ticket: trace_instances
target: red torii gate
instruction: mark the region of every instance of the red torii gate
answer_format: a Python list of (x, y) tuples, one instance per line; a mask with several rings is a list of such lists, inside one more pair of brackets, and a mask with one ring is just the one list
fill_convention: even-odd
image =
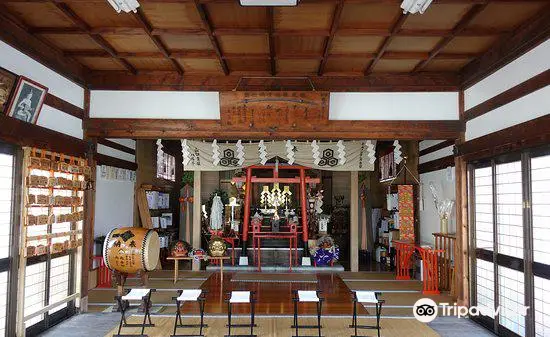
[[(241, 256), (247, 256), (246, 250), (247, 246), (248, 235), (250, 224), (250, 208), (252, 183), (275, 183), (300, 184), (300, 193), (302, 220), (302, 227), (304, 247), (304, 256), (307, 256), (308, 252), (307, 246), (308, 237), (306, 184), (313, 184), (320, 183), (320, 179), (307, 177), (305, 173), (306, 167), (297, 165), (272, 165), (268, 166), (258, 165), (254, 165), (246, 168), (246, 177), (236, 177), (231, 180), (234, 182), (246, 182), (243, 229), (242, 238), (243, 242), (242, 247)], [(251, 176), (254, 169), (268, 170), (272, 170), (273, 174), (273, 178), (260, 178)], [(295, 170), (299, 171), (299, 176), (292, 178), (280, 178), (278, 175), (280, 170)]]

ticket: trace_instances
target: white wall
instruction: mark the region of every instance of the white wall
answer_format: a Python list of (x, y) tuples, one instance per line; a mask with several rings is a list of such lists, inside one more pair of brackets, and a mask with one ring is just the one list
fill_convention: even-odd
[(329, 119), (334, 120), (455, 120), (459, 119), (458, 104), (458, 92), (409, 92), (387, 93), (342, 93), (330, 93)]
[[(84, 106), (84, 89), (75, 83), (60, 75), (31, 58), (8, 45), (0, 40), (0, 66), (18, 75), (24, 76), (48, 88), (48, 92), (72, 104), (81, 108)], [(82, 121), (79, 119), (44, 104), (37, 121), (38, 125), (81, 139), (83, 138)]]
[[(96, 189), (95, 212), (94, 237), (102, 236), (108, 233), (111, 229), (128, 226), (133, 226), (134, 218), (134, 204), (135, 182), (103, 179), (100, 175), (100, 168), (98, 165), (96, 172)], [(99, 144), (98, 145), (98, 153), (125, 160), (132, 162), (136, 160), (134, 155)], [(118, 139), (112, 140), (122, 145), (135, 149), (136, 145), (135, 140), (129, 139)]]
[(135, 183), (130, 181), (105, 180), (100, 177), (100, 167), (98, 166), (96, 172), (96, 188), (95, 211), (94, 236), (95, 237), (107, 234), (111, 229), (120, 227), (133, 226), (134, 218), (133, 214), (134, 208), (134, 195)]
[(220, 119), (219, 93), (215, 92), (150, 91), (126, 91), (92, 90), (90, 94), (90, 117), (95, 118), (152, 118), (175, 119)]
[[(465, 90), (465, 108), (469, 109), (478, 105), (546, 70), (550, 69), (550, 39), (543, 43), (476, 84)], [(550, 86), (545, 87), (467, 122), (466, 127), (466, 141), (471, 140), (545, 115), (550, 114)]]
[[(433, 183), (437, 191), (439, 198), (446, 199), (456, 200), (455, 193), (455, 182), (454, 167), (420, 174), (420, 179), (422, 188), (423, 208), (419, 210), (420, 230), (420, 242), (424, 244), (434, 244), (434, 239), (432, 233), (440, 232), (440, 223), (439, 218), (429, 186)], [(452, 154), (453, 145), (442, 149), (419, 157), (419, 163), (422, 163), (441, 158)], [(456, 217), (455, 210), (453, 207), (452, 215), (449, 224), (449, 233), (456, 233)], [(422, 141), (419, 145), (419, 149), (425, 149), (443, 141)]]

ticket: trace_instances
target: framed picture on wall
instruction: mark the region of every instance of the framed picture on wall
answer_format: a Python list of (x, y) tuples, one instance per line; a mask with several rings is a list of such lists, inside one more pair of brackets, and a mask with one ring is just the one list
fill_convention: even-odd
[(25, 77), (21, 76), (18, 81), (14, 94), (12, 96), (7, 112), (8, 116), (34, 124), (36, 123), (48, 90), (49, 89)]
[(17, 81), (17, 75), (5, 69), (0, 67), (0, 113), (4, 113), (7, 109), (8, 103), (12, 93)]

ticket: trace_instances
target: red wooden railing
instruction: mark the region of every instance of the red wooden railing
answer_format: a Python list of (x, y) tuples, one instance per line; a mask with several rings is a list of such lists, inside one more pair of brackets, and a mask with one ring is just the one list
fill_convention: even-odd
[(397, 252), (397, 274), (396, 279), (401, 280), (406, 280), (410, 279), (409, 270), (412, 262), (411, 259), (412, 253), (416, 250), (420, 255), (423, 261), (423, 294), (440, 294), (439, 285), (438, 262), (437, 255), (443, 251), (441, 250), (436, 250), (429, 248), (418, 246), (410, 242), (398, 241), (392, 241)]
[(103, 256), (94, 256), (94, 261), (99, 264), (99, 265), (97, 273), (97, 288), (111, 288), (112, 286), (111, 281), (112, 277), (111, 276), (111, 272), (106, 266), (103, 259)]

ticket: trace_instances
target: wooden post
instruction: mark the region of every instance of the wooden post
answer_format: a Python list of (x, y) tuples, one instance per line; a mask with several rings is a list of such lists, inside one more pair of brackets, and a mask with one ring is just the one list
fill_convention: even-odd
[(358, 214), (359, 194), (359, 186), (358, 171), (351, 171), (350, 174), (351, 183), (350, 200), (350, 270), (353, 272), (357, 272), (359, 268), (359, 259), (358, 254), (359, 246), (359, 235), (358, 231), (359, 227)]
[[(201, 171), (194, 171), (194, 178), (193, 201), (193, 222), (192, 239), (192, 243), (191, 243), (194, 248), (201, 248), (201, 222), (202, 218), (201, 201)], [(200, 270), (200, 260), (193, 259), (192, 270), (196, 271)]]
[[(456, 211), (456, 252), (455, 271), (454, 276), (456, 280), (456, 292), (458, 305), (466, 306), (470, 306), (469, 292), (470, 288), (469, 275), (469, 258), (470, 254), (469, 247), (469, 236), (468, 195), (467, 187), (468, 183), (467, 172), (467, 164), (463, 157), (455, 157), (455, 177)], [(460, 90), (458, 100), (460, 120), (464, 121), (464, 91)], [(455, 147), (465, 141), (465, 134), (463, 131), (455, 143)]]
[[(22, 222), (21, 229), (19, 259), (17, 295), (16, 337), (25, 337), (24, 307), (25, 293), (26, 248), (27, 226)], [(29, 159), (30, 149), (24, 147), (22, 183), (23, 195), (23, 200), (28, 200), (28, 191), (25, 180), (28, 174), (30, 163)], [(28, 208), (23, 206), (22, 210), (21, 219), (26, 219), (27, 217)]]
[(241, 256), (247, 256), (247, 249), (248, 231), (250, 224), (250, 207), (252, 187), (252, 168), (248, 166), (246, 174), (245, 196), (243, 229), (242, 244)]
[(306, 185), (305, 168), (300, 168), (300, 194), (301, 202), (302, 224), (303, 239), (304, 245), (303, 256), (305, 257), (309, 256), (308, 241), (308, 232), (307, 209), (307, 196)]

